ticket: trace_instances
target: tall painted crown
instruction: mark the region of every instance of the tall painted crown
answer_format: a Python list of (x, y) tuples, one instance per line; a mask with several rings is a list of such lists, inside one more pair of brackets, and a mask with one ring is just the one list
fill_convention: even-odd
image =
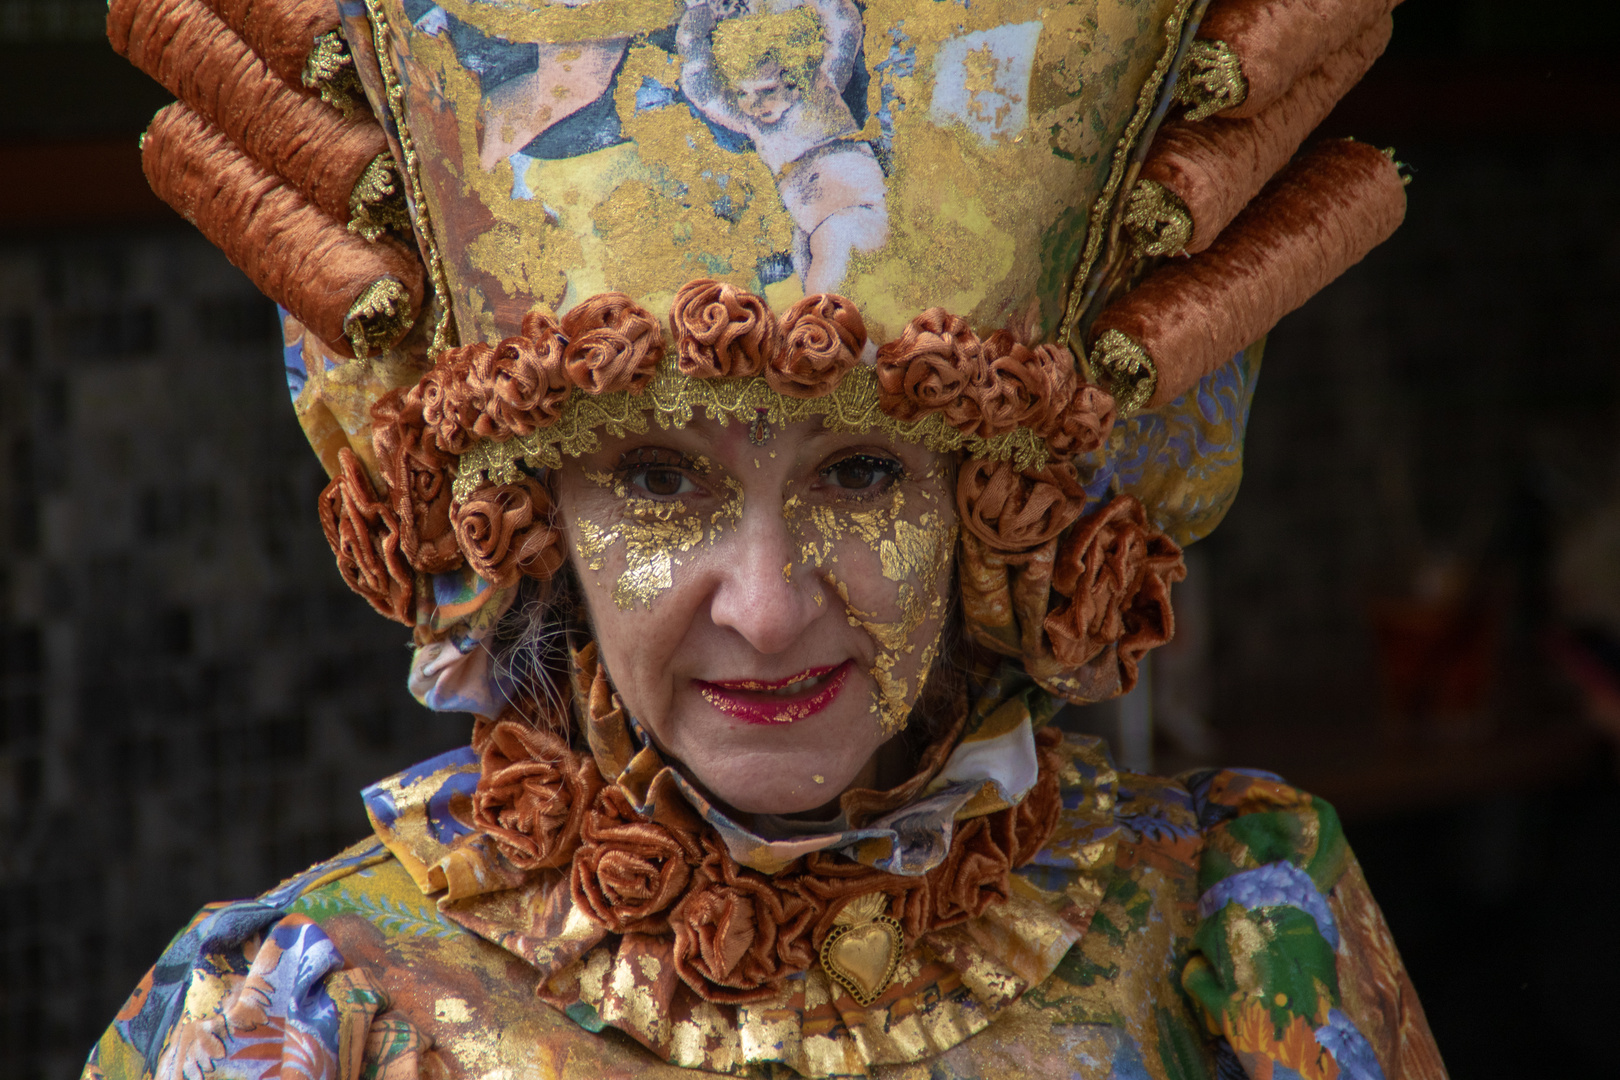
[(1168, 586), (1181, 575), (1179, 548), (1217, 525), (1236, 493), (1247, 414), (1265, 332), (1394, 230), (1404, 211), (1404, 180), (1390, 153), (1348, 139), (1299, 148), (1388, 43), (1393, 0), (340, 0), (111, 0), (112, 44), (177, 94), (142, 142), (147, 178), (285, 309), (287, 370), (300, 420), (332, 478), (321, 515), (345, 579), (380, 611), (416, 629), (415, 686), (434, 707), (478, 711), (475, 647), (527, 578), (547, 582), (564, 562), (543, 471), (610, 432), (685, 421), (698, 408), (727, 419), (808, 417), (960, 451), (958, 582), (967, 632), (1070, 700), (1094, 700), (1132, 687), (1140, 655), (1172, 633)]

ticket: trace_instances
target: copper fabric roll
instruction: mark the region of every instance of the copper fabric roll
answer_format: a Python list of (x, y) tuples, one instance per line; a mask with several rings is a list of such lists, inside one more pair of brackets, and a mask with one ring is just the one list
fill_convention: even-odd
[(1179, 198), (1191, 216), (1192, 230), (1184, 249), (1190, 254), (1205, 250), (1272, 177), (1288, 162), (1308, 135), (1326, 118), (1336, 104), (1362, 77), (1388, 46), (1394, 20), (1386, 14), (1302, 79), (1261, 114), (1247, 119), (1229, 119), (1227, 113), (1195, 122), (1171, 121), (1162, 125), (1140, 173), (1140, 179), (1159, 184)]
[(1103, 312), (1091, 329), (1094, 351), (1111, 330), (1144, 348), (1158, 374), (1149, 408), (1172, 401), (1254, 341), (1393, 233), (1405, 216), (1405, 185), (1391, 157), (1368, 144), (1336, 139), (1312, 149), (1292, 165), (1202, 255), (1168, 261)]
[(348, 222), (356, 183), (375, 159), (389, 150), (381, 127), (373, 121), (348, 119), (304, 90), (291, 87), (279, 77), (201, 0), (113, 0), (108, 12), (108, 34), (114, 48), (225, 133), (260, 164), (284, 177), (323, 211), (340, 222)]
[(1217, 0), (1207, 11), (1197, 32), (1197, 38), (1224, 41), (1237, 56), (1249, 89), (1245, 100), (1219, 115), (1236, 118), (1254, 116), (1284, 95), (1298, 78), (1319, 66), (1327, 57), (1343, 48), (1373, 21), (1388, 15), (1401, 0)]
[[(157, 113), (143, 141), (143, 169), (155, 192), (188, 219), (264, 292), (340, 353), (352, 356), (350, 341), (358, 332), (374, 340), (397, 341), (415, 320), (423, 300), (424, 272), (416, 254), (392, 238), (367, 243), (330, 219), (295, 190), (239, 150), (224, 134), (179, 102)], [(355, 313), (377, 306), (367, 301), (388, 290), (401, 297), (392, 312), (357, 316), (373, 325), (357, 326)]]
[(277, 75), (294, 86), (302, 82), (309, 57), (317, 38), (337, 30), (339, 25), (338, 4), (333, 0), (207, 0), (208, 6), (258, 54)]

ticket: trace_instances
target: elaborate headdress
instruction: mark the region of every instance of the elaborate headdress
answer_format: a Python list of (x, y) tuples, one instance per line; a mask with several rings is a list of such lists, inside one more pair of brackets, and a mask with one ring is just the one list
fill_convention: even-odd
[(595, 446), (596, 433), (683, 423), (697, 412), (747, 421), (819, 417), (836, 429), (882, 431), (961, 452), (959, 587), (969, 634), (1069, 700), (1096, 700), (1131, 688), (1140, 656), (1172, 633), (1167, 586), (1180, 575), (1179, 547), (1215, 527), (1239, 483), (1243, 432), (1265, 332), (1396, 228), (1404, 210), (1403, 180), (1389, 152), (1348, 140), (1299, 151), (1304, 139), (1380, 54), (1391, 32), (1390, 0), (999, 0), (962, 6), (921, 0), (607, 0), (576, 4), (480, 0), (112, 0), (108, 30), (115, 47), (177, 94), (142, 141), (148, 179), (285, 310), (287, 364), (299, 418), (332, 478), (319, 510), (346, 581), (383, 613), (416, 628), (418, 694), (437, 707), (482, 711), (475, 648), (524, 577), (548, 579), (564, 559), (540, 469)]

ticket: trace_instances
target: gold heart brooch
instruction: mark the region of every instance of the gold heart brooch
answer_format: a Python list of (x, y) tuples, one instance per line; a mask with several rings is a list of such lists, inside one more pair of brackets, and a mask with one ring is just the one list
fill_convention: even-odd
[(899, 966), (904, 937), (900, 922), (882, 913), (888, 905), (888, 896), (882, 893), (870, 893), (855, 898), (840, 911), (820, 951), (821, 965), (830, 978), (846, 989), (861, 1007), (869, 1005), (889, 986)]

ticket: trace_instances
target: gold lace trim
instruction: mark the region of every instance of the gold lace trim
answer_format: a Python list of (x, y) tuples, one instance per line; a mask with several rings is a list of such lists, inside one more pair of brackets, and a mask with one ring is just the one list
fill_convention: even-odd
[(1077, 356), (1084, 356), (1084, 344), (1081, 339), (1079, 322), (1086, 305), (1086, 285), (1101, 251), (1108, 214), (1132, 164), (1132, 154), (1141, 135), (1155, 113), (1161, 87), (1181, 47), (1182, 28), (1196, 0), (1182, 0), (1165, 20), (1165, 49), (1139, 92), (1135, 112), (1115, 148), (1107, 181), (1091, 208), (1084, 251), (1072, 278), (1066, 310), (1057, 340), (1070, 346)]
[(385, 151), (372, 160), (355, 184), (350, 195), (350, 219), (347, 230), (375, 242), (387, 231), (393, 229), (409, 235), (410, 221), (404, 202), (399, 176), (391, 153)]
[(604, 427), (614, 436), (648, 431), (650, 413), (664, 429), (689, 425), (698, 410), (719, 421), (754, 422), (762, 414), (772, 425), (820, 417), (828, 430), (852, 433), (880, 430), (893, 438), (919, 444), (939, 452), (966, 451), (970, 456), (1013, 461), (1017, 469), (1041, 469), (1050, 458), (1043, 438), (1023, 426), (990, 439), (965, 434), (947, 423), (937, 411), (911, 422), (894, 419), (882, 411), (876, 370), (863, 364), (848, 371), (833, 391), (819, 398), (799, 399), (779, 395), (762, 377), (700, 379), (680, 373), (672, 360), (665, 359), (641, 395), (625, 391), (596, 395), (574, 390), (555, 423), (528, 436), (479, 443), (460, 457), (453, 489), (456, 502), (466, 502), (485, 481), (505, 485), (520, 480), (520, 464), (532, 469), (561, 466), (562, 458), (587, 454), (600, 447), (597, 430)]
[(1174, 91), (1175, 102), (1189, 106), (1183, 116), (1186, 121), (1197, 121), (1241, 104), (1247, 98), (1248, 86), (1239, 58), (1223, 40), (1194, 39), (1180, 68)]
[(404, 92), (389, 49), (390, 27), (379, 0), (365, 0), (366, 12), (372, 27), (374, 51), (385, 86), (387, 104), (405, 161), (403, 175), (408, 187), (409, 204), (415, 213), (418, 236), (426, 249), (428, 266), (434, 289), (440, 301), (438, 314), (427, 354), (433, 356), (450, 347), (455, 335), (448, 282), (441, 255), (433, 235), (432, 223), (425, 200), (419, 160), (405, 119)]
[(1094, 376), (1110, 389), (1122, 419), (1140, 410), (1152, 397), (1157, 385), (1157, 371), (1152, 359), (1141, 345), (1118, 330), (1107, 330), (1096, 340), (1087, 361)]
[(391, 345), (405, 334), (411, 324), (409, 294), (401, 283), (391, 277), (379, 279), (367, 287), (354, 302), (345, 316), (344, 329), (356, 355), (364, 358)]
[(1193, 234), (1193, 222), (1188, 208), (1174, 192), (1151, 180), (1140, 180), (1132, 190), (1126, 201), (1123, 224), (1132, 241), (1132, 257), (1137, 259), (1175, 254), (1185, 249)]
[(301, 81), (308, 88), (316, 91), (323, 100), (337, 108), (347, 116), (369, 115), (369, 109), (365, 102), (364, 92), (346, 43), (336, 29), (316, 38), (307, 59)]

